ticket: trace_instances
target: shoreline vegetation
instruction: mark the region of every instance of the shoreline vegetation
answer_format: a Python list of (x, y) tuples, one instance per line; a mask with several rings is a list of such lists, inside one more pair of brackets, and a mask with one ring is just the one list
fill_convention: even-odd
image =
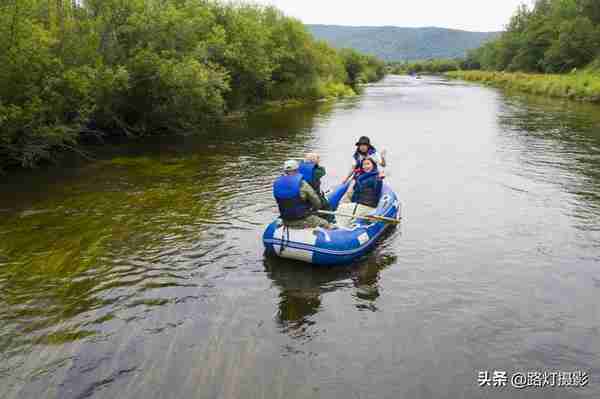
[(466, 58), (457, 60), (430, 60), (411, 63), (395, 63), (387, 67), (394, 72), (413, 73), (429, 72), (434, 73), (443, 73), (452, 78), (458, 78), (550, 97), (565, 98), (596, 103), (600, 102), (600, 0), (536, 0), (531, 8), (524, 5), (519, 6), (504, 30), (497, 38), (489, 41), (479, 48), (468, 52)]
[(512, 73), (489, 71), (451, 71), (444, 74), (451, 78), (482, 83), (488, 85), (519, 91), (530, 94), (542, 95), (555, 98), (565, 98), (573, 100), (596, 103), (600, 103), (600, 75), (588, 72), (575, 73), (563, 75), (555, 74), (542, 74)]
[(82, 143), (110, 136), (140, 136), (206, 130), (224, 120), (262, 107), (357, 95), (362, 84), (380, 80), (385, 74), (385, 64), (374, 57), (361, 54), (351, 49), (336, 49), (314, 38), (300, 21), (286, 16), (274, 7), (206, 0), (113, 0), (65, 1), (17, 0), (0, 4), (0, 37), (7, 38), (0, 47), (0, 171), (16, 167), (33, 167), (65, 151), (78, 151)]
[(463, 60), (457, 59), (429, 59), (431, 60), (426, 60), (410, 62), (396, 62), (388, 64), (388, 71), (393, 74), (398, 74), (400, 75), (409, 74), (413, 75), (422, 73), (439, 74), (451, 71), (455, 71), (465, 69)]
[(550, 97), (565, 98), (596, 103), (600, 102), (600, 0), (537, 0), (531, 8), (523, 5), (518, 8), (507, 25), (506, 30), (496, 39), (469, 53), (465, 60), (461, 61), (461, 71), (447, 72), (448, 76)]

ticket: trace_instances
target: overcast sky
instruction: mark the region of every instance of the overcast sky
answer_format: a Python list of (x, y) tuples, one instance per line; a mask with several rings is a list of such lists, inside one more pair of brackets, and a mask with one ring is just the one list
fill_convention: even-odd
[(530, 4), (532, 0), (380, 0), (252, 0), (256, 3), (273, 5), (282, 10), (285, 14), (298, 18), (308, 24), (330, 24), (360, 26), (375, 26), (388, 25), (406, 27), (416, 27), (433, 26), (478, 31), (501, 31), (519, 4), (525, 3)]

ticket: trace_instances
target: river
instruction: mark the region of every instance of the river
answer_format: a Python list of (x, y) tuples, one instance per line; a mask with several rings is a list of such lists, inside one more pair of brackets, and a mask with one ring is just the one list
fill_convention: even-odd
[[(66, 160), (58, 165), (2, 177), (0, 185), (0, 398), (484, 398), (598, 398), (600, 393), (600, 110), (598, 106), (530, 97), (440, 78), (389, 77), (368, 87), (360, 97), (337, 102), (272, 109), (232, 121), (204, 136), (161, 137), (90, 149), (94, 161)], [(339, 183), (347, 171), (356, 139), (365, 134), (388, 153), (387, 181), (401, 197), (404, 218), (401, 226), (387, 234), (375, 251), (354, 266), (325, 269), (264, 257), (261, 231), (277, 214), (270, 187), (284, 160), (317, 150), (327, 171), (325, 187)], [(591, 379), (585, 387), (526, 388), (479, 386), (478, 377), (483, 372), (585, 371)]]

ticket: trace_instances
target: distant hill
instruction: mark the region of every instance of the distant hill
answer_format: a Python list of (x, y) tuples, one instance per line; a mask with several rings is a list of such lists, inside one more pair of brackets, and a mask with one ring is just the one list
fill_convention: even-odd
[(423, 60), (433, 58), (457, 58), (465, 56), (468, 50), (480, 47), (482, 43), (497, 36), (499, 32), (473, 32), (433, 27), (417, 28), (407, 28), (386, 26), (382, 27), (357, 27), (330, 25), (307, 25), (308, 29), (319, 39), (327, 41), (335, 47), (341, 48), (345, 47), (352, 48), (364, 53), (375, 55), (386, 61), (408, 61)]

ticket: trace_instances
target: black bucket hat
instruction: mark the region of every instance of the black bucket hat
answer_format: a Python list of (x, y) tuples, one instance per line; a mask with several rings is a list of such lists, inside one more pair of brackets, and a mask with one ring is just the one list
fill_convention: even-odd
[(356, 144), (356, 146), (365, 145), (371, 146), (370, 139), (367, 137), (362, 135)]

